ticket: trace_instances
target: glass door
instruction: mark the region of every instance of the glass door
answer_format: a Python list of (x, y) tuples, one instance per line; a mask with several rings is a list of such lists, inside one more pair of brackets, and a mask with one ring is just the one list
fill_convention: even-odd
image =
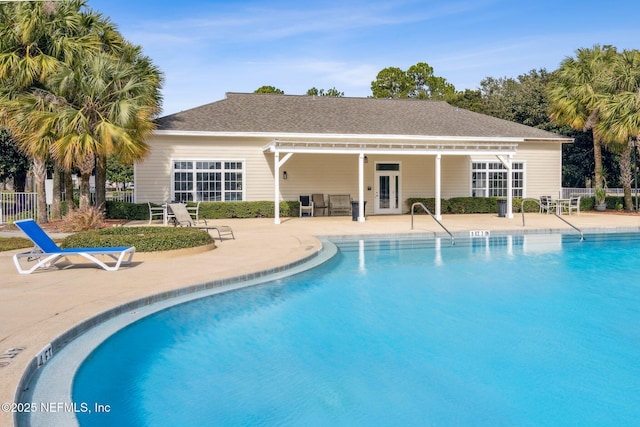
[(401, 213), (401, 198), (400, 175), (400, 163), (376, 163), (375, 194), (374, 213), (379, 214), (392, 214)]

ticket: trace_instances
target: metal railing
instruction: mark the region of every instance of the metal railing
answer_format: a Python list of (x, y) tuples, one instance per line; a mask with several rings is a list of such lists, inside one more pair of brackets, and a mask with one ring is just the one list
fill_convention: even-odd
[(527, 201), (533, 201), (543, 210), (554, 215), (562, 221), (574, 229), (579, 233), (581, 237), (581, 241), (585, 240), (584, 239), (584, 235), (582, 231), (578, 228), (563, 218), (556, 212), (554, 212), (547, 207), (542, 205), (538, 199), (529, 198), (522, 199), (521, 205), (522, 219), (522, 226), (525, 227), (525, 216), (524, 203)]
[(22, 219), (35, 218), (37, 217), (37, 197), (36, 193), (26, 192), (0, 192), (0, 224), (11, 222)]
[(419, 206), (428, 214), (443, 228), (446, 233), (450, 236), (452, 245), (455, 245), (455, 239), (452, 233), (436, 218), (424, 204), (420, 202), (417, 202), (412, 204), (411, 209), (411, 227), (412, 231), (414, 228), (414, 208), (415, 206)]
[[(561, 198), (569, 199), (572, 196), (594, 197), (594, 188), (565, 188), (563, 187), (560, 192)], [(624, 188), (610, 188), (606, 187), (606, 194), (609, 196), (620, 196), (624, 195)], [(636, 194), (636, 189), (632, 187), (631, 192), (632, 196), (640, 195), (640, 188)]]
[[(37, 193), (33, 192), (0, 192), (0, 224), (11, 223), (19, 220), (31, 218), (37, 218), (38, 207), (37, 198)], [(106, 200), (111, 201), (120, 201), (133, 203), (133, 192), (129, 191), (106, 191)], [(95, 193), (92, 193), (92, 202), (95, 202)], [(66, 200), (64, 192), (62, 192), (62, 201)], [(50, 206), (47, 206), (47, 209), (50, 215)]]

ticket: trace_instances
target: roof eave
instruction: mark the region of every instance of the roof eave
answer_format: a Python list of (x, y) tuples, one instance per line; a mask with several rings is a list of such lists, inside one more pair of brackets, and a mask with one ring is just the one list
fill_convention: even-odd
[(204, 136), (219, 137), (242, 138), (251, 137), (278, 140), (317, 141), (329, 141), (333, 140), (344, 141), (428, 141), (449, 142), (453, 143), (462, 142), (488, 142), (507, 143), (538, 142), (542, 141), (551, 142), (570, 142), (574, 140), (567, 138), (542, 138), (508, 137), (484, 136), (412, 135), (370, 134), (341, 134), (307, 133), (263, 132), (228, 132), (198, 131), (170, 130), (155, 130), (154, 135), (179, 136)]
[(564, 137), (557, 137), (555, 138), (525, 138), (524, 137), (523, 142), (543, 142), (562, 143), (573, 143), (575, 139), (574, 138)]

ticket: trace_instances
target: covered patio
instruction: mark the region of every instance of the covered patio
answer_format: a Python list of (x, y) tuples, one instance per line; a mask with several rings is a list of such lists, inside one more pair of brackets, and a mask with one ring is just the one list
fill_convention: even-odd
[[(442, 156), (495, 156), (504, 167), (509, 178), (512, 172), (512, 161), (519, 143), (525, 142), (525, 138), (504, 138), (440, 137), (418, 136), (365, 135), (342, 137), (331, 136), (323, 137), (317, 135), (313, 138), (277, 138), (264, 146), (264, 151), (274, 153), (274, 224), (281, 224), (279, 208), (281, 176), (281, 168), (295, 154), (321, 154), (357, 156), (358, 162), (358, 200), (365, 200), (365, 188), (364, 165), (368, 155), (433, 156), (435, 176), (435, 210), (434, 215), (437, 220), (442, 220), (441, 204), (442, 192)], [(513, 193), (511, 179), (507, 179), (507, 218), (513, 218), (512, 203)], [(358, 203), (358, 222), (365, 222), (364, 203)]]

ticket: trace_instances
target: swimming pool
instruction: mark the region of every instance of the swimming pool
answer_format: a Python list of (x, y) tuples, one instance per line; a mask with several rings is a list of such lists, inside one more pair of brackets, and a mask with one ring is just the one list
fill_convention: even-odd
[(341, 252), (326, 264), (299, 275), (174, 306), (135, 322), (113, 335), (89, 355), (76, 374), (73, 386), (73, 402), (107, 405), (110, 411), (77, 413), (82, 426), (279, 425), (633, 425), (640, 417), (640, 289), (636, 278), (640, 240), (631, 234), (589, 235), (583, 243), (574, 235), (540, 234), (460, 240), (452, 247), (448, 240), (378, 239), (336, 241)]

